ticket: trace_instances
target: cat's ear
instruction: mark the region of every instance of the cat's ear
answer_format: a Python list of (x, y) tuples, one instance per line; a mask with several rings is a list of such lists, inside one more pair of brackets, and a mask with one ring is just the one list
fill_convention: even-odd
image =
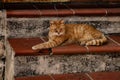
[(54, 24), (54, 21), (50, 21), (50, 25)]
[(60, 23), (63, 24), (64, 24), (64, 20), (60, 20)]

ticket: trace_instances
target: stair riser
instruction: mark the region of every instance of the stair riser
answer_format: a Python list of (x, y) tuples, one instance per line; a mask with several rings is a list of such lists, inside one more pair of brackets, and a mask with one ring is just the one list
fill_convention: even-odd
[(49, 21), (51, 20), (60, 19), (64, 19), (65, 21), (65, 23), (82, 23), (89, 24), (94, 26), (98, 29), (105, 33), (120, 33), (120, 26), (119, 28), (120, 22), (120, 17), (107, 17), (109, 18), (105, 17), (71, 17), (73, 18), (69, 17), (59, 18), (54, 17), (48, 18), (49, 17), (46, 17), (42, 18), (8, 18), (7, 22), (8, 30), (7, 28), (8, 36), (11, 37), (34, 37), (47, 36), (49, 29)]
[(50, 55), (34, 56), (19, 56), (15, 57), (15, 76), (22, 76), (35, 75), (52, 74), (59, 74), (68, 73), (85, 72), (89, 72), (106, 71), (119, 71), (120, 64), (119, 61), (120, 58), (117, 56), (120, 56), (120, 54), (100, 54), (102, 55), (94, 54), (87, 54), (83, 55), (84, 54), (80, 55), (71, 55), (67, 56), (66, 54), (66, 56), (62, 55), (56, 56), (58, 55), (48, 56)]

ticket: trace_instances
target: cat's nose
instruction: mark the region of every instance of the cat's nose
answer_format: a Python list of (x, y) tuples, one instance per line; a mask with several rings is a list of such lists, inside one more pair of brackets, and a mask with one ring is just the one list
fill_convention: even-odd
[(58, 33), (60, 31), (57, 30), (54, 32)]
[(60, 32), (57, 33), (60, 34)]

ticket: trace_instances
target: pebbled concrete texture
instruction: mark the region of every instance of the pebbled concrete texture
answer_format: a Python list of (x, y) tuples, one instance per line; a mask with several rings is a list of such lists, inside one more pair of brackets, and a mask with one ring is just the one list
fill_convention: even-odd
[(3, 78), (4, 73), (3, 75), (4, 71), (5, 63), (5, 58), (4, 60), (5, 56), (4, 46), (5, 38), (5, 34), (4, 36), (5, 32), (4, 33), (5, 28), (4, 23), (5, 25), (4, 21), (4, 17), (2, 12), (0, 10), (0, 80), (4, 79)]
[(52, 20), (58, 20), (62, 19), (66, 22), (64, 23), (74, 23), (78, 24), (79, 23), (84, 24), (88, 24), (92, 25), (103, 32), (104, 33), (106, 34), (111, 33), (120, 33), (120, 17), (60, 17), (62, 18), (53, 17), (47, 18), (49, 17), (43, 17), (39, 18), (8, 18), (7, 21), (7, 32), (9, 37), (38, 37), (43, 36), (41, 37), (47, 36), (47, 34), (49, 30), (49, 21)]
[(120, 71), (120, 55), (118, 53), (114, 54), (106, 53), (101, 55), (99, 54), (93, 54), (77, 55), (71, 55), (67, 56), (63, 55), (58, 56), (54, 55), (56, 56), (48, 56), (50, 55), (44, 56), (30, 56), (24, 57), (26, 56), (19, 57), (15, 57), (15, 76), (25, 76), (36, 75), (51, 74), (55, 74), (72, 73), (86, 72), (90, 72), (107, 71)]

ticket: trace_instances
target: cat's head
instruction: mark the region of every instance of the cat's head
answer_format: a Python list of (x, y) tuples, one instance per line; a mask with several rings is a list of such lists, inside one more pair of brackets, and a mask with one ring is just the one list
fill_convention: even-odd
[(50, 32), (51, 32), (53, 36), (61, 36), (65, 34), (65, 25), (63, 20), (57, 20), (55, 21), (50, 21)]

